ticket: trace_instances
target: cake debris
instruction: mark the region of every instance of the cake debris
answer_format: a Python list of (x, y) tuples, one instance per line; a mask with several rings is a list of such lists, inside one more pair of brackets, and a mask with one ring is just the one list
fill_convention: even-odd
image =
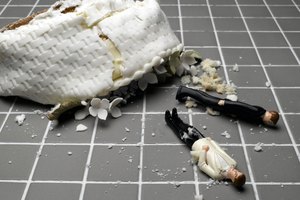
[(87, 130), (88, 128), (88, 127), (82, 124), (78, 124), (76, 128), (76, 132), (83, 132)]
[(20, 126), (22, 126), (26, 118), (25, 114), (20, 114), (22, 115), (17, 115), (15, 118), (15, 122)]
[(126, 127), (125, 126), (125, 130), (126, 132), (130, 132), (130, 129)]
[(232, 137), (231, 136), (227, 131), (223, 131), (225, 132), (221, 133), (221, 135), (228, 139)]
[(204, 200), (203, 195), (201, 194), (197, 195), (195, 195), (194, 198), (196, 200)]
[(206, 107), (206, 110), (207, 114), (214, 116), (216, 116), (220, 115), (220, 112), (218, 111), (216, 111), (209, 107)]
[(254, 150), (257, 152), (261, 152), (263, 150), (262, 147), (263, 143), (259, 142), (255, 145)]
[(239, 67), (236, 63), (233, 67), (233, 71), (236, 72), (240, 71), (239, 70)]

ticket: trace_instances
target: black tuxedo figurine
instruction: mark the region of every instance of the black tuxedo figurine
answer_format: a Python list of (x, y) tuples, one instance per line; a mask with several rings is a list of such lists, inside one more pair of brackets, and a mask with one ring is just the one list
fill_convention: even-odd
[(263, 108), (259, 106), (252, 105), (238, 101), (233, 101), (226, 99), (219, 98), (208, 94), (208, 93), (202, 91), (189, 88), (181, 85), (178, 89), (176, 96), (176, 99), (181, 102), (184, 102), (187, 97), (190, 97), (198, 102), (203, 106), (212, 108), (213, 110), (218, 111), (227, 115), (233, 116), (241, 119), (253, 122), (267, 124), (265, 125), (275, 126), (279, 119), (279, 114), (275, 111), (267, 111)]

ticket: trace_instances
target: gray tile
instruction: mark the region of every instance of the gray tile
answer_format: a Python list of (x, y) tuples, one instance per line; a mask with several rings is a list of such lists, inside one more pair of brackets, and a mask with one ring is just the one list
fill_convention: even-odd
[(210, 58), (214, 60), (221, 60), (218, 48), (192, 48), (194, 49), (199, 52), (200, 52), (200, 53), (203, 59), (204, 58)]
[(295, 52), (297, 57), (298, 57), (299, 60), (300, 58), (300, 49), (294, 49)]
[(199, 17), (210, 16), (209, 14), (208, 7), (206, 6), (198, 6), (194, 5), (192, 6), (181, 6), (181, 14), (183, 17), (188, 16), (190, 17), (193, 16)]
[(183, 18), (182, 20), (183, 26), (183, 30), (194, 30), (209, 31), (213, 31), (212, 22), (211, 24), (211, 19), (207, 18)]
[(178, 7), (177, 5), (175, 6), (161, 6), (161, 8), (168, 17), (173, 16), (178, 16)]
[[(4, 120), (6, 116), (5, 114), (0, 114), (0, 127), (4, 121)], [(0, 131), (0, 136), (2, 134)]]
[(149, 112), (163, 112), (167, 109), (171, 109), (171, 108), (175, 107), (179, 110), (177, 111), (186, 111), (185, 105), (181, 103), (176, 100), (175, 97), (177, 92), (177, 88), (149, 88), (149, 90), (147, 90), (146, 107), (146, 111)]
[(283, 31), (300, 31), (300, 28), (299, 23), (300, 25), (300, 20), (299, 18), (296, 18), (292, 19), (277, 19), (278, 22)]
[(249, 31), (279, 31), (279, 29), (277, 25), (276, 24), (273, 19), (251, 18), (247, 18), (245, 19), (249, 29)]
[(177, 4), (178, 3), (177, 0), (160, 0), (160, 4)]
[(126, 105), (122, 105), (120, 108), (122, 112), (142, 112), (143, 106), (143, 95), (139, 95), (141, 96), (137, 96), (129, 100), (128, 101)]
[(143, 150), (144, 151), (143, 158), (143, 181), (188, 181), (194, 180), (194, 175), (192, 166), (190, 160), (191, 158), (188, 147), (181, 145), (183, 146), (145, 146)]
[[(62, 122), (56, 126), (55, 126), (53, 130), (49, 131), (49, 132), (47, 136), (46, 143), (89, 143), (91, 140), (94, 125), (95, 121), (95, 118), (90, 116), (90, 117), (80, 121), (75, 121), (77, 120), (72, 119)], [(76, 132), (76, 128), (78, 124), (82, 124), (88, 127), (89, 128), (85, 131), (81, 132)]]
[(10, 1), (8, 0), (2, 0), (1, 3), (1, 4), (5, 5)]
[(280, 87), (300, 87), (300, 81), (298, 77), (300, 77), (300, 71), (298, 67), (293, 67), (281, 66), (279, 67), (266, 67), (267, 72), (271, 81), (273, 86)]
[(242, 13), (244, 17), (271, 17), (271, 15), (267, 8), (268, 7), (262, 6), (242, 6), (240, 7), (242, 12)]
[(285, 35), (290, 43), (292, 45), (290, 46), (296, 47), (300, 47), (300, 33), (285, 33)]
[(261, 67), (239, 67), (239, 71), (235, 71), (234, 72), (233, 67), (229, 67), (228, 70), (229, 79), (237, 86), (244, 87), (265, 87), (265, 85), (267, 81), (267, 79), (263, 70)]
[(237, 7), (238, 6), (212, 6), (211, 8), (212, 16), (215, 17), (239, 17), (241, 16)]
[(21, 199), (22, 197), (23, 191), (25, 187), (26, 184), (22, 183), (0, 183), (0, 188), (1, 198), (5, 199), (6, 200), (14, 200)]
[(293, 4), (291, 0), (284, 0), (286, 1), (278, 0), (265, 0), (268, 5), (289, 5)]
[(270, 8), (275, 18), (276, 17), (300, 17), (300, 13), (299, 12), (295, 6), (279, 6), (281, 7), (275, 6), (270, 6)]
[(1, 151), (0, 158), (1, 162), (0, 167), (0, 180), (27, 180), (30, 174), (33, 164), (34, 161), (36, 157), (36, 153), (38, 149), (38, 146), (33, 146), (25, 145), (27, 146), (17, 145), (0, 145), (0, 153)]
[(254, 40), (256, 46), (259, 47), (287, 47), (288, 45), (285, 40), (282, 34), (281, 33), (273, 32), (254, 32), (252, 33), (251, 33)]
[(23, 124), (24, 125), (19, 126), (15, 121), (15, 119), (17, 115), (13, 114), (10, 114), (4, 126), (1, 134), (0, 135), (0, 142), (21, 142), (36, 143), (41, 142), (44, 135), (48, 123), (48, 119), (41, 119), (41, 117), (37, 115), (29, 115), (31, 114), (26, 115), (25, 114), (26, 118)]
[(100, 197), (106, 200), (126, 199), (127, 200), (137, 200), (138, 198), (138, 185), (132, 184), (87, 184), (84, 196), (84, 199), (91, 200), (99, 200), (99, 196)]
[(210, 199), (227, 200), (229, 196), (231, 200), (232, 199), (247, 200), (251, 200), (255, 199), (254, 192), (252, 186), (247, 184), (242, 187), (244, 188), (240, 189), (236, 188), (230, 185), (231, 186), (226, 186), (222, 184), (219, 185), (214, 185), (210, 187), (206, 185), (200, 185), (199, 188), (201, 194), (203, 195), (204, 199)]
[(237, 0), (238, 4), (245, 5), (245, 4), (248, 5), (259, 5), (264, 4), (262, 0), (249, 0), (251, 1), (247, 0)]
[(261, 57), (262, 61), (264, 64), (265, 65), (296, 65), (298, 64), (297, 61), (292, 53), (290, 49), (267, 49), (259, 48), (258, 50)]
[(12, 0), (10, 4), (11, 5), (34, 5), (36, 2), (36, 0)]
[(39, 5), (50, 5), (54, 4), (57, 0), (40, 0), (38, 4)]
[[(193, 115), (193, 126), (195, 127), (202, 133), (207, 137), (210, 137), (219, 143), (225, 144), (228, 143), (241, 143), (241, 142), (238, 130), (237, 125), (232, 119), (226, 116), (221, 115), (219, 116), (213, 116), (206, 114), (203, 114), (199, 115)], [(229, 138), (225, 138), (224, 136), (220, 135), (225, 132), (225, 131), (229, 133), (231, 137)]]
[(220, 43), (221, 46), (227, 46), (236, 47), (240, 46), (244, 47), (248, 47), (252, 46), (252, 43), (248, 34), (249, 33), (241, 32), (220, 32), (219, 31), (218, 36)]
[(179, 19), (180, 18), (168, 18), (169, 23), (173, 31), (178, 30), (180, 30)]
[(300, 116), (298, 115), (287, 115), (285, 116), (287, 120), (287, 122), (288, 124), (294, 139), (297, 144), (300, 144), (300, 135), (298, 134), (300, 129)]
[(81, 188), (81, 184), (74, 184), (54, 183), (34, 183), (30, 185), (28, 193), (25, 199), (26, 200), (70, 200), (79, 199), (80, 192)]
[(209, 0), (210, 5), (235, 5), (235, 0), (224, 0), (226, 1), (222, 0)]
[(141, 122), (142, 116), (143, 115), (137, 114), (131, 115), (125, 114), (121, 117), (116, 119), (110, 119), (104, 122), (100, 121), (99, 121), (96, 134), (95, 143), (107, 143), (128, 144), (128, 143), (135, 144), (139, 142), (140, 142), (141, 138), (140, 133), (141, 135), (142, 120)]
[(35, 171), (33, 178), (33, 180), (54, 180), (77, 181), (81, 181), (83, 177), (85, 166), (86, 168), (86, 162), (88, 154), (89, 148), (88, 146), (68, 146), (64, 145), (60, 146), (48, 146), (44, 146)]
[(51, 106), (47, 105), (43, 105), (32, 101), (21, 98), (18, 97), (16, 102), (14, 106), (12, 111), (21, 112), (32, 112), (36, 110), (40, 110), (44, 112), (45, 112), (51, 109)]
[(138, 181), (139, 167), (138, 169), (140, 154), (139, 155), (140, 147), (133, 147), (113, 146), (112, 148), (105, 146), (96, 146), (94, 149), (90, 166), (88, 177), (88, 181)]
[[(145, 123), (145, 127), (144, 140), (145, 144), (169, 143), (176, 144), (182, 144), (182, 143), (177, 137), (171, 129), (172, 128), (168, 127), (166, 123), (164, 118), (164, 114), (159, 114), (155, 115), (151, 114), (147, 114), (146, 116)], [(188, 117), (189, 116), (180, 114), (181, 119), (186, 122), (188, 122)], [(169, 108), (170, 110), (173, 108)]]
[(257, 188), (259, 195), (260, 199), (269, 199), (292, 200), (299, 195), (299, 189), (300, 189), (299, 185), (289, 185), (282, 184), (278, 185), (258, 185)]
[(222, 48), (224, 58), (227, 65), (236, 65), (234, 64), (243, 65), (259, 65), (260, 63), (258, 59), (257, 55), (254, 49), (248, 49), (242, 48), (244, 49), (236, 48), (224, 48), (223, 50)]
[(4, 11), (1, 16), (4, 17), (26, 17), (29, 13), (31, 9), (31, 7), (7, 7)]
[[(229, 156), (231, 156), (237, 163), (237, 169), (245, 174), (246, 178), (246, 182), (250, 180), (246, 162), (244, 152), (242, 147), (232, 146), (221, 146)], [(210, 181), (211, 179), (210, 177), (203, 172), (198, 169), (198, 175), (199, 181)], [(215, 141), (218, 142), (220, 141)], [(227, 197), (229, 196), (224, 196)], [(226, 187), (225, 185), (224, 187)]]
[(194, 200), (195, 190), (195, 186), (190, 184), (183, 184), (179, 186), (175, 186), (174, 184), (156, 184), (154, 185), (150, 184), (146, 184), (142, 186), (142, 199), (145, 200), (173, 200), (177, 199)]
[(14, 99), (13, 97), (0, 97), (0, 112), (5, 112), (9, 111), (9, 110), (13, 103)]
[(35, 13), (43, 11), (49, 8), (49, 6), (45, 6), (41, 7), (42, 6), (38, 7), (35, 7), (32, 13)]
[(240, 18), (215, 18), (214, 20), (215, 26), (217, 31), (246, 31), (246, 28), (244, 24), (242, 19)]
[(282, 108), (284, 112), (300, 112), (300, 100), (299, 102), (300, 90), (298, 89), (275, 89), (275, 91), (278, 97)]
[(185, 0), (183, 1), (181, 0), (181, 4), (206, 4), (206, 0)]
[(214, 33), (212, 32), (184, 32), (184, 40), (185, 46), (217, 46), (217, 44)]
[[(254, 178), (256, 182), (295, 182), (299, 181), (300, 177), (300, 172), (299, 174), (300, 167), (298, 159), (293, 147), (286, 147), (266, 146), (262, 146), (263, 150), (259, 152), (254, 151), (253, 147), (247, 147), (250, 162), (253, 172)], [(281, 169), (285, 172), (283, 173), (279, 173), (278, 170)]]
[(273, 128), (265, 126), (259, 126), (255, 124), (252, 124), (244, 122), (240, 122), (243, 136), (244, 136), (244, 139), (247, 144), (256, 144), (259, 142), (261, 142), (265, 144), (289, 144), (292, 142), (291, 141), (284, 123), (282, 119), (282, 117), (280, 117), (280, 118), (276, 126), (276, 127)]
[[(0, 26), (1, 28), (7, 25), (8, 24), (12, 23), (16, 21), (16, 19), (0, 19)], [(3, 15), (0, 16), (3, 17)]]
[(262, 107), (266, 109), (267, 110), (278, 110), (274, 97), (271, 90), (269, 89), (243, 89), (239, 88), (238, 91), (239, 102), (240, 101), (245, 102), (252, 105), (257, 105)]

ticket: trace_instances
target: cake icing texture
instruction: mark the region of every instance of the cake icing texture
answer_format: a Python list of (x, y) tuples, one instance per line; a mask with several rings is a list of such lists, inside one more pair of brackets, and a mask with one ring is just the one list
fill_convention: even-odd
[(96, 96), (106, 95), (110, 92), (128, 84), (132, 81), (140, 78), (146, 73), (151, 71), (165, 59), (174, 53), (182, 50), (182, 46), (170, 27), (167, 19), (156, 0), (135, 1), (131, 0), (62, 0), (57, 2), (45, 11), (4, 27), (0, 35), (0, 96), (20, 96), (44, 104), (65, 104), (69, 102), (78, 102), (92, 98)]

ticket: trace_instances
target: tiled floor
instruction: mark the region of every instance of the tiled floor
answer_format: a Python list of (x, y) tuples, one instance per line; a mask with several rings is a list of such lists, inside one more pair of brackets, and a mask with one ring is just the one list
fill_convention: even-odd
[[(79, 122), (71, 119), (64, 122), (52, 130), (48, 120), (34, 113), (35, 109), (44, 111), (50, 108), (19, 98), (0, 98), (0, 199), (11, 200), (94, 200), (99, 199), (162, 200), (193, 200), (195, 195), (203, 195), (205, 199), (237, 199), (252, 200), (295, 199), (299, 196), (300, 182), (300, 137), (299, 133), (300, 111), (300, 0), (160, 0), (160, 4), (168, 17), (173, 30), (186, 47), (198, 50), (205, 57), (222, 60), (223, 65), (219, 73), (227, 82), (231, 81), (237, 86), (239, 99), (271, 109), (279, 110), (281, 117), (276, 128), (259, 126), (221, 116), (213, 117), (205, 113), (203, 108), (193, 108), (190, 112), (174, 99), (179, 80), (146, 92), (144, 97), (137, 99), (123, 108), (124, 115), (120, 118), (101, 122), (91, 117)], [(190, 122), (206, 135), (215, 139), (232, 156), (239, 162), (239, 168), (248, 176), (244, 189), (237, 189), (229, 183), (211, 184), (210, 179), (191, 163), (189, 151), (176, 137), (164, 122), (164, 110), (177, 107), (183, 119)], [(56, 0), (0, 0), (0, 27), (32, 13), (49, 7)], [(14, 121), (15, 115), (26, 113), (26, 121), (20, 128)], [(75, 132), (75, 126), (80, 123), (86, 125), (89, 129), (84, 132)], [(263, 142), (263, 152), (253, 151), (257, 142)], [(220, 134), (226, 130), (232, 137), (226, 138)], [(233, 70), (234, 64), (239, 66), (239, 72)], [(266, 82), (271, 83), (271, 87), (266, 86)]]

